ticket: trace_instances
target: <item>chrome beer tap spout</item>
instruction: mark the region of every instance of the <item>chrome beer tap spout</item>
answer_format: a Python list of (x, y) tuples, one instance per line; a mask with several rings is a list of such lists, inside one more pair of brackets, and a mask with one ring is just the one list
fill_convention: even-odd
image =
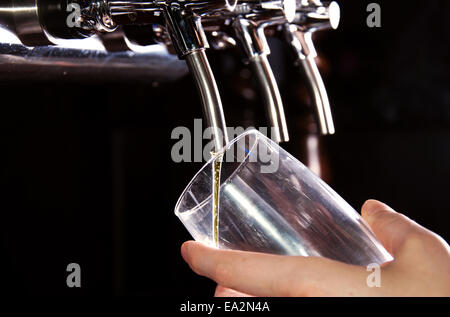
[(237, 12), (239, 13), (232, 23), (238, 40), (246, 55), (248, 61), (256, 75), (265, 103), (270, 124), (273, 129), (272, 134), (272, 138), (277, 142), (285, 142), (289, 141), (289, 136), (283, 103), (281, 97), (278, 86), (267, 58), (270, 53), (270, 49), (264, 32), (264, 28), (271, 25), (287, 23), (292, 20), (294, 11), (293, 0), (287, 0), (283, 1), (246, 1), (238, 4)]
[[(239, 0), (234, 12), (227, 12), (222, 15), (223, 23), (231, 25), (236, 39), (244, 54), (246, 63), (249, 63), (257, 79), (264, 101), (269, 122), (272, 129), (272, 139), (277, 142), (285, 142), (289, 141), (289, 136), (283, 104), (277, 83), (267, 58), (270, 53), (270, 49), (264, 31), (265, 28), (272, 25), (282, 25), (293, 20), (295, 12), (295, 0)], [(220, 19), (216, 17), (213, 21), (207, 21), (212, 25), (220, 23)], [(223, 41), (223, 35), (220, 39), (225, 46), (229, 43)], [(212, 31), (217, 33), (217, 29)]]
[(182, 1), (170, 3), (163, 11), (168, 29), (174, 46), (180, 58), (185, 58), (189, 68), (193, 75), (203, 102), (203, 107), (206, 120), (208, 125), (213, 130), (215, 150), (217, 151), (222, 148), (229, 141), (226, 126), (224, 114), (220, 96), (215, 79), (210, 67), (205, 51), (209, 46), (201, 22), (202, 16), (224, 10), (233, 10), (235, 6), (236, 2), (232, 3), (228, 1)]
[(222, 148), (228, 141), (226, 125), (220, 95), (205, 52), (208, 45), (201, 21), (203, 16), (214, 15), (234, 10), (237, 0), (165, 0), (142, 1), (136, 0), (129, 1), (105, 0), (8, 0), (0, 4), (0, 21), (4, 21), (20, 39), (27, 46), (53, 45), (54, 39), (82, 39), (95, 34), (115, 31), (119, 25), (134, 24), (147, 24), (162, 21), (169, 34), (173, 46), (180, 59), (185, 59), (189, 68), (193, 75), (203, 103), (203, 108), (207, 123), (212, 129), (216, 151)]
[(208, 125), (213, 130), (215, 150), (219, 150), (228, 142), (228, 138), (224, 114), (219, 91), (207, 58), (205, 51), (209, 46), (202, 25), (202, 17), (211, 16), (234, 10), (237, 0), (185, 0), (154, 1), (111, 1), (111, 14), (114, 20), (126, 19), (137, 20), (145, 20), (147, 15), (153, 17), (161, 13), (175, 50), (180, 58), (185, 59), (194, 78), (203, 103), (204, 114)]
[(315, 59), (317, 55), (312, 38), (313, 32), (328, 29), (335, 29), (338, 27), (340, 18), (340, 9), (336, 2), (325, 3), (318, 0), (297, 0), (297, 7), (295, 17), (292, 23), (285, 24), (283, 30), (287, 41), (291, 46), (296, 57), (296, 63), (302, 67), (311, 93), (321, 134), (335, 134), (335, 129), (332, 114), (327, 92), (324, 83), (317, 66)]

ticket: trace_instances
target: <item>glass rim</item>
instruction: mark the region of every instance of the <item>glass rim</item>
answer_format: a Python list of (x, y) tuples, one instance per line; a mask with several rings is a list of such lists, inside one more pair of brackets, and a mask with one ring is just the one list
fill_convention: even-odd
[(185, 197), (188, 190), (189, 190), (200, 173), (202, 172), (216, 160), (218, 156), (222, 155), (227, 152), (230, 148), (240, 140), (248, 135), (253, 134), (257, 137), (254, 143), (250, 148), (250, 150), (246, 153), (244, 158), (228, 177), (223, 181), (219, 187), (220, 189), (224, 183), (234, 176), (240, 169), (247, 160), (253, 150), (258, 143), (257, 141), (259, 137), (263, 136), (267, 138), (266, 136), (256, 129), (253, 128), (243, 132), (229, 142), (221, 149), (212, 156), (197, 172), (191, 179), (188, 184), (182, 192), (177, 201), (174, 212), (177, 217), (180, 217), (181, 214), (185, 215), (189, 213), (193, 213), (202, 207), (208, 200), (211, 197), (212, 193), (194, 207), (185, 211), (181, 212), (179, 210), (179, 206)]

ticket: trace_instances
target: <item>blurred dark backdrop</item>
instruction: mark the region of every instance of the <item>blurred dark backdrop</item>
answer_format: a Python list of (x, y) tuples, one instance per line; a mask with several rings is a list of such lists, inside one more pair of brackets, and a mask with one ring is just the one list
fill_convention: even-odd
[[(193, 128), (193, 120), (202, 116), (199, 100), (190, 76), (171, 83), (135, 83), (118, 78), (107, 83), (84, 82), (3, 80), (0, 85), (0, 220), (0, 290), (10, 294), (20, 293), (61, 295), (108, 294), (192, 295), (212, 295), (214, 283), (193, 274), (182, 261), (179, 251), (180, 244), (191, 237), (173, 213), (177, 197), (202, 163), (173, 163), (169, 153), (175, 141), (170, 138), (172, 129), (178, 126)], [(340, 0), (342, 15), (340, 29), (319, 34), (316, 39), (321, 68), (333, 108), (337, 134), (321, 138), (321, 155), (326, 172), (325, 178), (339, 194), (358, 210), (366, 198), (375, 198), (383, 201), (449, 240), (449, 212), (447, 192), (450, 185), (450, 110), (449, 74), (450, 2), (445, 0), (428, 1), (379, 1), (382, 11), (382, 27), (370, 29), (365, 25), (367, 1)], [(224, 52), (209, 52), (223, 98), (227, 123), (231, 126), (265, 125), (264, 111), (248, 69), (240, 61), (240, 52), (232, 49)], [(283, 146), (300, 159), (305, 155), (301, 141), (310, 132), (311, 109), (302, 78), (293, 66), (287, 49), (279, 39), (271, 39), (272, 54), (270, 58), (285, 101), (292, 141)], [(66, 265), (72, 262), (80, 263), (82, 272), (82, 288), (69, 290), (66, 285)]]

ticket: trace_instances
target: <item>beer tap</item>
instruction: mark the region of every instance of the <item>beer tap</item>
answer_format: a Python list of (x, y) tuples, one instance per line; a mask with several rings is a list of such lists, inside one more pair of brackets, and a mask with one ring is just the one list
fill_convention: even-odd
[(294, 22), (285, 24), (283, 29), (286, 39), (291, 46), (296, 57), (296, 61), (302, 68), (305, 74), (312, 96), (318, 121), (319, 129), (322, 134), (334, 134), (335, 130), (332, 114), (326, 89), (316, 63), (314, 59), (318, 56), (312, 39), (313, 32), (331, 28), (335, 30), (338, 26), (340, 18), (340, 10), (337, 2), (332, 2), (327, 4), (323, 3), (319, 0), (297, 0), (297, 9)]
[(221, 149), (228, 141), (228, 137), (220, 95), (204, 49), (209, 47), (201, 22), (202, 17), (219, 13), (225, 11), (233, 11), (236, 5), (236, 0), (212, 0), (208, 1), (196, 0), (186, 0), (158, 1), (110, 1), (112, 18), (117, 17), (117, 20), (131, 18), (133, 21), (145, 19), (145, 15), (151, 15), (155, 16), (155, 12), (162, 12), (166, 27), (170, 35), (171, 41), (180, 59), (185, 59), (197, 85), (198, 90), (202, 98), (204, 111), (207, 123), (213, 130), (215, 150)]
[(203, 103), (203, 108), (207, 123), (211, 127), (216, 151), (222, 148), (228, 140), (226, 125), (220, 95), (205, 52), (208, 45), (201, 21), (204, 16), (217, 14), (223, 11), (233, 11), (237, 0), (169, 0), (165, 1), (155, 0), (146, 1), (141, 0), (9, 0), (0, 5), (0, 21), (6, 21), (5, 24), (17, 35), (24, 45), (30, 46), (49, 45), (54, 44), (53, 39), (79, 39), (88, 37), (94, 34), (112, 32), (120, 25), (133, 24), (149, 24), (156, 20), (163, 21), (179, 58), (185, 60), (194, 78)]
[[(263, 30), (268, 26), (288, 23), (293, 20), (295, 12), (295, 0), (239, 0), (234, 12), (227, 12), (222, 15), (228, 25), (232, 28), (239, 46), (242, 48), (245, 56), (245, 62), (249, 63), (259, 83), (265, 105), (267, 110), (267, 115), (272, 129), (272, 139), (277, 142), (288, 142), (289, 136), (283, 104), (275, 77), (266, 56), (270, 54), (270, 49)], [(223, 35), (215, 42), (226, 45)], [(215, 16), (213, 21), (208, 21), (215, 26), (220, 19)], [(212, 27), (212, 32), (220, 33)]]

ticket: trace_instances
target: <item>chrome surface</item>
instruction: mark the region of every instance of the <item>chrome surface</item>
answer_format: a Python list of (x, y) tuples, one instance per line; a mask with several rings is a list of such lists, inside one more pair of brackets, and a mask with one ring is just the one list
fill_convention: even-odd
[(235, 39), (230, 36), (225, 32), (221, 31), (213, 31), (211, 32), (207, 32), (206, 34), (208, 39), (208, 43), (212, 46), (213, 49), (218, 50), (223, 50), (232, 47), (236, 46), (237, 43), (236, 43)]
[(53, 44), (49, 39), (40, 23), (39, 16), (38, 0), (9, 0), (7, 1), (3, 1), (0, 5), (0, 21), (2, 21), (4, 26), (14, 32), (24, 45), (30, 46), (47, 45)]
[(113, 17), (124, 15), (130, 15), (130, 19), (137, 19), (139, 14), (148, 13), (152, 13), (164, 10), (165, 7), (172, 5), (176, 5), (194, 12), (199, 15), (211, 14), (223, 11), (233, 11), (238, 0), (211, 0), (207, 1), (203, 0), (183, 0), (163, 1), (159, 0), (147, 1), (124, 1), (108, 0), (110, 11)]
[(186, 14), (185, 10), (174, 4), (169, 6), (163, 11), (165, 18), (167, 27), (172, 40), (172, 42), (180, 58), (184, 58), (193, 52), (209, 47), (207, 40), (202, 27), (200, 17), (193, 14)]
[(261, 91), (264, 99), (270, 124), (273, 128), (271, 137), (274, 142), (285, 142), (289, 141), (289, 135), (288, 133), (286, 119), (280, 93), (270, 65), (265, 54), (250, 59), (250, 64), (260, 84)]
[[(295, 9), (293, 0), (286, 0), (284, 1), (267, 1), (247, 2), (239, 3), (237, 11), (242, 13), (237, 16), (233, 24), (236, 34), (241, 46), (244, 50), (259, 83), (270, 125), (273, 128), (272, 133), (273, 140), (277, 142), (285, 142), (289, 141), (289, 136), (283, 103), (281, 97), (278, 86), (267, 58), (270, 53), (270, 49), (264, 31), (265, 27), (276, 24), (283, 24), (289, 22), (293, 17), (293, 13)], [(249, 14), (244, 12), (250, 8)]]
[(229, 140), (227, 132), (224, 114), (219, 91), (204, 50), (198, 50), (186, 56), (186, 61), (195, 81), (202, 100), (204, 113), (205, 118), (209, 127), (211, 127), (214, 138), (214, 145), (216, 151), (223, 148)]
[[(205, 53), (210, 43), (216, 50), (239, 44), (245, 55), (245, 62), (250, 64), (260, 87), (274, 139), (278, 142), (288, 141), (289, 137), (283, 105), (279, 90), (267, 57), (270, 51), (264, 32), (266, 27), (277, 25), (283, 30), (297, 57), (298, 62), (305, 72), (313, 97), (321, 132), (325, 134), (334, 134), (334, 126), (328, 98), (323, 81), (314, 60), (317, 55), (312, 40), (312, 32), (328, 28), (336, 28), (339, 22), (339, 6), (334, 2), (326, 3), (316, 0), (176, 0), (169, 1), (105, 0), (62, 0), (54, 2), (50, 0), (5, 0), (0, 6), (0, 24), (12, 31), (25, 45), (38, 47), (34, 49), (21, 45), (1, 44), (0, 57), (2, 69), (30, 71), (32, 75), (38, 74), (44, 66), (48, 74), (77, 78), (91, 72), (126, 76), (125, 71), (138, 76), (145, 74), (152, 78), (160, 76), (152, 62), (161, 58), (180, 71), (172, 73), (175, 77), (184, 72), (168, 53), (175, 52), (180, 59), (185, 59), (194, 78), (202, 100), (206, 120), (217, 137), (214, 144), (217, 151), (228, 141), (226, 126), (219, 92)], [(84, 38), (99, 34), (103, 44), (110, 53), (102, 50), (89, 50), (58, 47), (62, 39)], [(68, 25), (68, 16), (73, 8), (70, 3), (80, 7), (79, 15), (72, 16), (74, 26)], [(207, 34), (203, 26), (207, 24)], [(146, 72), (151, 69), (152, 75)]]
[[(192, 72), (204, 104), (204, 111), (207, 119), (214, 131), (216, 150), (220, 149), (228, 140), (222, 106), (216, 83), (205, 54), (204, 49), (209, 46), (201, 24), (201, 16), (219, 14), (223, 11), (229, 11), (234, 9), (237, 0), (195, 0), (153, 1), (75, 0), (71, 3), (64, 1), (54, 3), (46, 0), (10, 0), (12, 4), (8, 4), (4, 6), (0, 20), (12, 19), (21, 19), (19, 30), (25, 30), (20, 33), (16, 24), (12, 31), (26, 39), (27, 32), (37, 36), (42, 33), (50, 39), (65, 38), (83, 38), (95, 34), (115, 31), (118, 25), (118, 19), (124, 24), (136, 22), (141, 14), (140, 23), (164, 22), (176, 52), (180, 59), (186, 59), (189, 68)], [(130, 38), (119, 36), (104, 36), (103, 41), (106, 47), (112, 51), (119, 50), (123, 48), (137, 50), (137, 46)], [(73, 65), (77, 70), (79, 65), (88, 65), (93, 60), (85, 54), (78, 54)], [(25, 42), (29, 45), (47, 45), (53, 42), (38, 41), (33, 39)], [(22, 5), (22, 1), (26, 4), (25, 9), (16, 5)], [(162, 31), (158, 40), (164, 40)], [(223, 137), (219, 137), (219, 128)], [(154, 32), (155, 39), (159, 32)], [(28, 58), (24, 64), (31, 62)], [(44, 25), (39, 24), (44, 21)]]
[(244, 0), (237, 3), (235, 11), (229, 12), (223, 12), (219, 18), (214, 16), (214, 21), (208, 21), (211, 25), (218, 24), (231, 24), (238, 44), (244, 52), (246, 62), (250, 63), (258, 81), (260, 90), (263, 96), (264, 103), (268, 117), (269, 123), (272, 128), (272, 138), (277, 142), (287, 142), (289, 137), (283, 104), (277, 83), (274, 77), (267, 58), (270, 53), (270, 49), (264, 31), (265, 27), (277, 24), (282, 24), (290, 22), (294, 18), (295, 10), (295, 0)]
[(148, 83), (153, 81), (164, 82), (174, 81), (186, 75), (188, 71), (185, 63), (179, 60), (174, 56), (167, 53), (163, 48), (158, 51), (143, 54), (132, 52), (118, 52), (114, 53), (98, 50), (86, 50), (67, 48), (63, 48), (56, 46), (45, 46), (32, 48), (17, 44), (10, 44), (0, 43), (0, 79), (9, 81), (14, 80), (72, 80), (92, 83), (105, 82), (125, 82), (129, 80)]
[(228, 141), (226, 126), (220, 95), (211, 69), (205, 53), (204, 49), (209, 47), (208, 42), (201, 23), (202, 16), (233, 10), (236, 4), (236, 0), (214, 0), (210, 1), (196, 0), (177, 0), (169, 2), (161, 1), (136, 1), (132, 2), (124, 1), (110, 1), (110, 8), (113, 19), (116, 17), (121, 18), (125, 16), (131, 19), (145, 19), (142, 15), (147, 14), (149, 21), (154, 22), (156, 16), (162, 13), (173, 46), (180, 59), (185, 59), (196, 83), (200, 95), (202, 99), (204, 113), (207, 123), (213, 130), (215, 150), (221, 149)]
[(332, 2), (326, 5), (319, 1), (298, 0), (297, 5), (297, 11), (292, 24), (285, 24), (284, 29), (285, 37), (292, 48), (296, 56), (297, 62), (303, 69), (313, 101), (318, 122), (319, 129), (322, 134), (335, 134), (335, 129), (331, 109), (327, 92), (324, 83), (317, 66), (315, 59), (317, 55), (312, 38), (312, 32), (330, 28), (335, 29), (338, 27), (340, 16), (339, 6), (336, 2)]
[[(113, 1), (108, 1), (110, 13), (113, 20), (123, 23), (131, 23), (137, 21), (149, 23), (154, 23), (159, 21), (163, 17), (173, 44), (180, 58), (184, 58), (189, 54), (197, 50), (201, 50), (208, 47), (208, 43), (201, 24), (201, 20), (202, 16), (218, 14), (223, 11), (229, 11), (234, 10), (237, 0), (214, 0), (206, 1), (202, 0), (146, 1)], [(124, 17), (129, 22), (124, 22)]]
[(76, 21), (75, 21), (78, 25), (77, 27), (87, 31), (100, 32), (113, 32), (117, 28), (117, 24), (114, 21), (111, 15), (110, 9), (109, 0), (92, 0), (86, 4), (86, 1), (80, 0), (71, 0), (71, 4), (79, 4), (81, 11), (79, 16), (76, 16)]

